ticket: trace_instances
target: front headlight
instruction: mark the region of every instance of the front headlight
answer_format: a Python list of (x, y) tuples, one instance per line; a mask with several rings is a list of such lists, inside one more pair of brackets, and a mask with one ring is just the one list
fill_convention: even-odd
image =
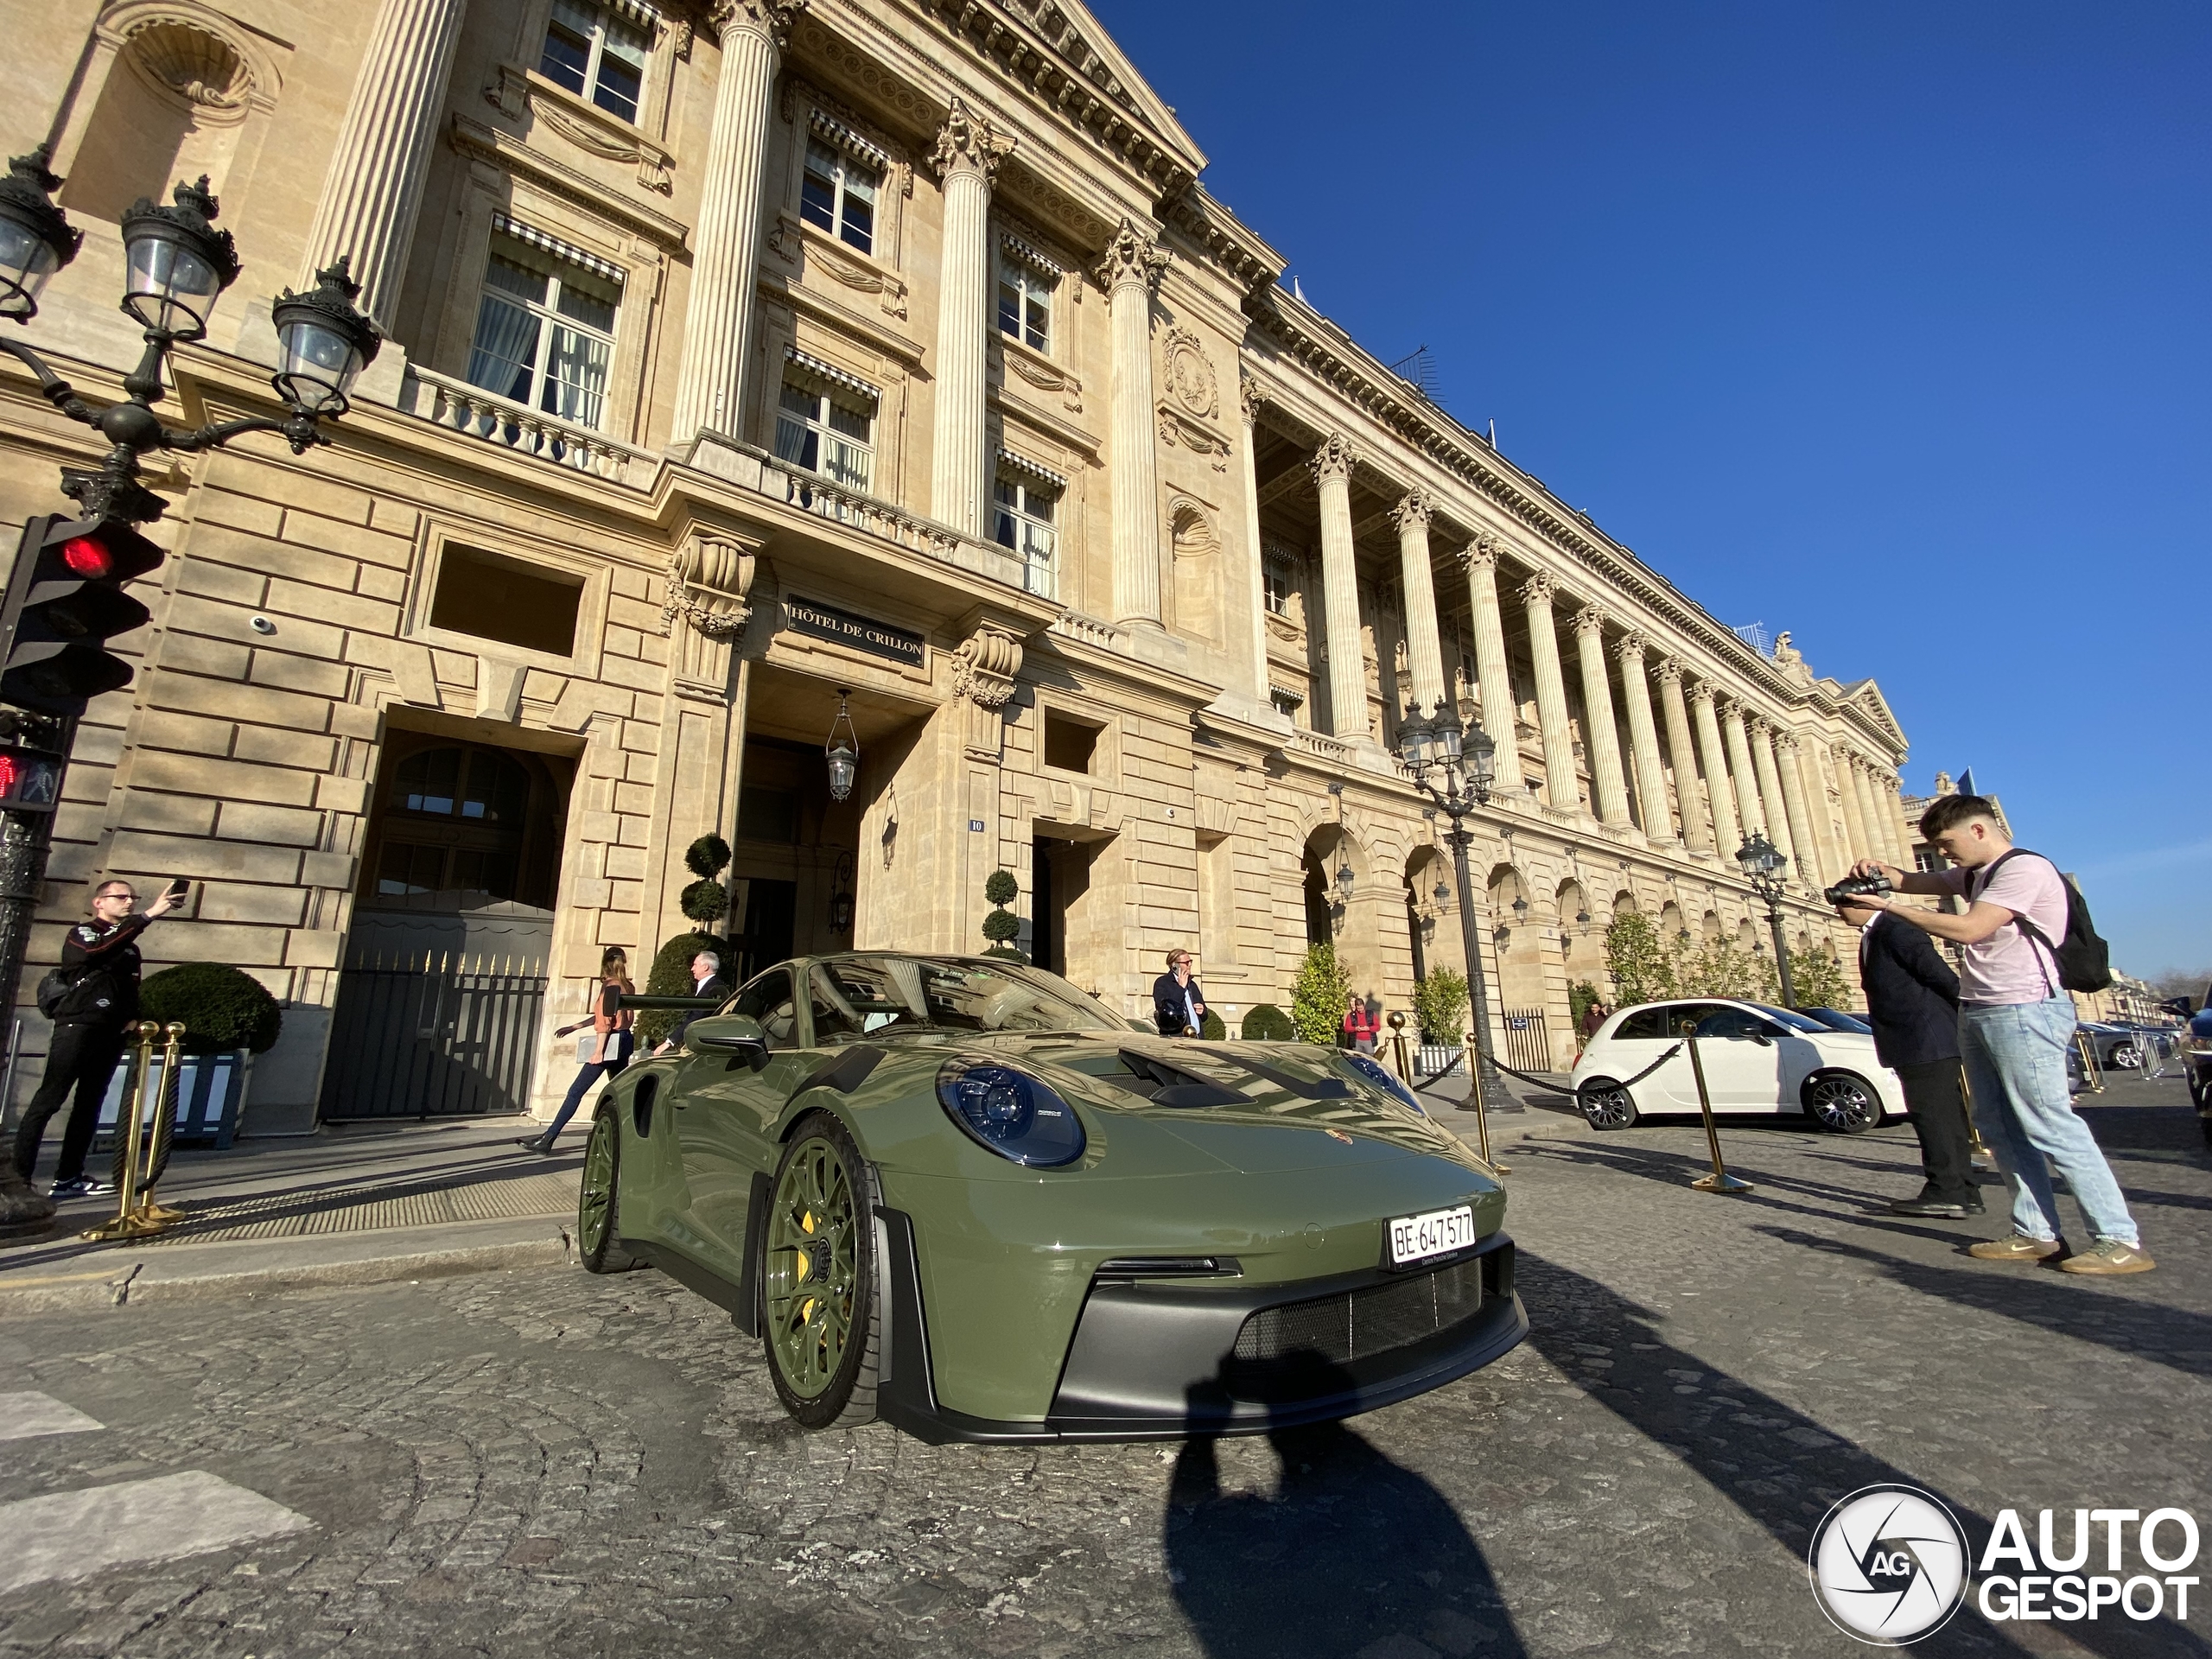
[(948, 1113), (974, 1140), (995, 1153), (1023, 1166), (1049, 1167), (1067, 1164), (1082, 1156), (1087, 1144), (1081, 1122), (1067, 1103), (1047, 1084), (1002, 1063), (954, 1058), (942, 1066), (937, 1084), (940, 1102)]
[(1339, 1058), (1368, 1081), (1383, 1088), (1400, 1102), (1416, 1112), (1427, 1116), (1425, 1109), (1416, 1096), (1402, 1081), (1371, 1056), (1356, 1051), (1339, 1054)]

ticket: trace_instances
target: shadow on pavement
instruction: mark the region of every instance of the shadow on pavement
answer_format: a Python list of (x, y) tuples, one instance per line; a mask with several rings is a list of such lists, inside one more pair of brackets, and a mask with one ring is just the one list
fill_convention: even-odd
[[(1965, 1527), (1975, 1560), (1989, 1539), (1993, 1520), (1950, 1497), (1930, 1481), (1892, 1465), (1767, 1394), (1669, 1343), (1659, 1318), (1604, 1285), (1523, 1249), (1517, 1252), (1516, 1277), (1533, 1319), (1530, 1343), (1583, 1391), (1655, 1443), (1666, 1448), (1801, 1560), (1809, 1549), (1812, 1529), (1834, 1501), (1867, 1484), (1897, 1482), (1942, 1497)], [(2169, 1618), (2135, 1625), (2075, 1622), (2062, 1627), (2073, 1643), (2099, 1655), (2205, 1654), (2212, 1649)], [(1969, 1606), (1948, 1625), (1912, 1646), (1915, 1655), (2026, 1654), (2003, 1627), (1979, 1618)], [(1580, 1367), (1581, 1344), (1605, 1344), (1613, 1361), (1603, 1377), (1592, 1377)], [(1807, 1589), (1807, 1617), (1820, 1618)]]
[[(1175, 1467), (1164, 1525), (1164, 1548), (1173, 1593), (1209, 1659), (1348, 1659), (1367, 1649), (1483, 1654), (1484, 1659), (1512, 1659), (1526, 1652), (1481, 1549), (1450, 1503), (1422, 1477), (1396, 1464), (1342, 1422), (1271, 1431), (1266, 1438), (1280, 1465), (1274, 1492), (1222, 1491), (1217, 1440), (1203, 1436), (1185, 1441)], [(1315, 1356), (1316, 1382), (1343, 1372)]]

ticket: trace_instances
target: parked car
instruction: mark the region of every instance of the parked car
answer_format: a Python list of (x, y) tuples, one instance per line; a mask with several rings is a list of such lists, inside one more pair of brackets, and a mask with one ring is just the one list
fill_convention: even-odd
[(1570, 1077), (1578, 1103), (1593, 1128), (1629, 1128), (1645, 1115), (1699, 1111), (1699, 1100), (1689, 1057), (1685, 1051), (1643, 1076), (1676, 1042), (1684, 1021), (1694, 1022), (1713, 1109), (1717, 1115), (1802, 1113), (1827, 1128), (1847, 1134), (1863, 1133), (1908, 1110), (1897, 1074), (1878, 1064), (1872, 1034), (1837, 1029), (1807, 1015), (1756, 1004), (1716, 999), (1697, 999), (1640, 1005), (1616, 1012), (1586, 1046)]
[(2157, 1053), (2161, 1041), (2171, 1041), (2174, 1034), (2170, 1027), (2153, 1027), (2123, 1022), (2083, 1022), (2076, 1028), (2088, 1036), (2101, 1067), (2126, 1071), (2141, 1069), (2147, 1057)]
[(1131, 1025), (1058, 976), (1001, 959), (868, 952), (799, 959), (767, 969), (687, 1029), (682, 1052), (634, 1065), (604, 1090), (588, 1141), (579, 1207), (579, 1254), (592, 1272), (658, 1266), (764, 1340), (768, 1376), (787, 1414), (809, 1429), (884, 1420), (932, 1443), (1163, 1439), (1263, 1431), (1351, 1415), (1435, 1389), (1501, 1357), (1527, 1333), (1496, 1174), (1370, 1056), (1300, 1044), (1166, 1039)]
[(1872, 1026), (1860, 1017), (1843, 1011), (1823, 1007), (1806, 1007), (1797, 1011), (1834, 1031), (1868, 1035), (1872, 1035)]

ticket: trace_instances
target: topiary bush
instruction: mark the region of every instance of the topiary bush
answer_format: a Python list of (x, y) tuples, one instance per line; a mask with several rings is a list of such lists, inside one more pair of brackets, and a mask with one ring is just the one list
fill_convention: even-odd
[(257, 1055), (272, 1047), (281, 1032), (282, 1014), (278, 1003), (257, 978), (236, 968), (216, 963), (194, 963), (167, 968), (147, 977), (141, 987), (141, 1018), (162, 1023), (181, 1022), (187, 1027), (180, 1046), (186, 1054), (206, 1055), (245, 1049)]
[(719, 874), (731, 862), (732, 849), (720, 836), (710, 833), (696, 838), (687, 849), (683, 858), (687, 868), (699, 879), (686, 886), (679, 895), (679, 907), (685, 917), (705, 926), (721, 919), (728, 911), (728, 893)]
[(1470, 991), (1465, 976), (1454, 969), (1437, 968), (1416, 985), (1414, 1001), (1415, 1017), (1421, 1043), (1433, 1046), (1459, 1046), (1465, 1042)]
[(984, 955), (1026, 963), (1029, 959), (1010, 943), (1020, 931), (1020, 919), (1005, 906), (1019, 895), (1018, 880), (1009, 872), (1001, 868), (991, 873), (985, 883), (984, 896), (995, 907), (983, 919), (981, 931), (992, 944)]
[(1247, 1012), (1241, 1024), (1241, 1034), (1245, 1040), (1274, 1041), (1291, 1041), (1296, 1034), (1289, 1017), (1280, 1008), (1274, 1005), (1262, 1003), (1255, 1006)]
[[(691, 961), (701, 950), (714, 952), (729, 968), (732, 964), (730, 942), (702, 930), (676, 935), (664, 943), (655, 955), (644, 989), (645, 995), (683, 995), (692, 992)], [(683, 1015), (679, 1010), (650, 1010), (639, 1013), (634, 1027), (637, 1051), (641, 1055), (668, 1036)]]
[(1338, 1041), (1346, 1014), (1351, 991), (1350, 977), (1338, 963), (1332, 943), (1310, 944), (1295, 983), (1290, 1018), (1298, 1039), (1313, 1044), (1332, 1045)]
[(1227, 1035), (1225, 1024), (1210, 1005), (1201, 1018), (1200, 1035), (1203, 1039), (1208, 1040), (1224, 1040)]

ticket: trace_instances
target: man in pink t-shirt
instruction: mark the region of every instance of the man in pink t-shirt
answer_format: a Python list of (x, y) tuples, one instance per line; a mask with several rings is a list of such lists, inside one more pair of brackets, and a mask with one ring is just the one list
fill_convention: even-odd
[(2013, 1235), (1970, 1246), (1970, 1254), (1983, 1260), (2033, 1262), (2065, 1253), (2050, 1168), (2065, 1177), (2094, 1237), (2088, 1249), (2066, 1255), (2058, 1265), (2066, 1272), (2097, 1274), (2139, 1273), (2153, 1268), (2107, 1161), (2071, 1103), (2065, 1059), (2078, 1023), (2073, 1002), (2061, 984), (2054, 948), (2066, 935), (2069, 906), (2066, 882), (2047, 857), (2013, 847), (1993, 804), (1980, 796), (1953, 795), (1929, 806), (1920, 824), (1923, 836), (1956, 868), (1932, 873), (1906, 872), (1871, 859), (1859, 861), (1854, 873), (1885, 875), (1899, 893), (1951, 895), (1968, 901), (1961, 915), (1899, 904), (1885, 895), (1854, 899), (1965, 948), (1961, 974), (1960, 1045), (1976, 1120), (2012, 1190)]

